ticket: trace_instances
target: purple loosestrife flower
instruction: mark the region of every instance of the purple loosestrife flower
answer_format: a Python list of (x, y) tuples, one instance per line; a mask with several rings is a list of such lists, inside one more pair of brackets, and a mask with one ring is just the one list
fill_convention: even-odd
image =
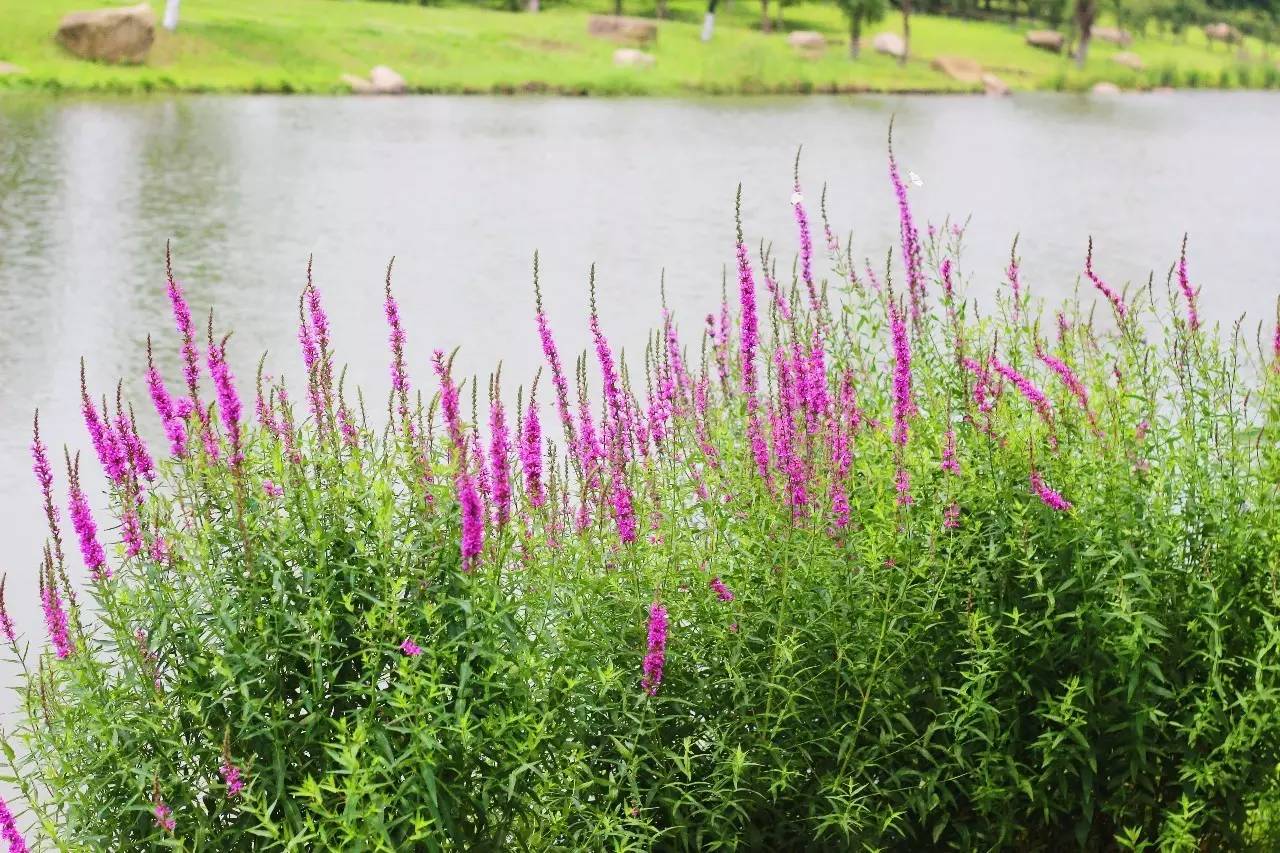
[(1088, 393), (1080, 380), (1066, 363), (1047, 353), (1038, 344), (1036, 349), (1037, 357), (1053, 371), (1076, 400), (1087, 415), (1091, 422), (1095, 422), (1095, 417), (1089, 406)]
[(29, 849), (18, 827), (15, 819), (4, 799), (0, 797), (0, 836), (7, 842), (9, 853), (28, 853)]
[(130, 406), (130, 414), (126, 420), (121, 414), (117, 419), (118, 431), (121, 437), (130, 463), (135, 474), (148, 481), (154, 481), (157, 475), (155, 464), (145, 442), (137, 430), (135, 417)]
[(612, 478), (610, 496), (616, 528), (620, 539), (625, 544), (629, 544), (635, 541), (637, 534), (637, 523), (632, 494), (625, 481), (621, 465), (613, 465), (612, 470)]
[(241, 404), (234, 382), (234, 377), (226, 360), (225, 350), (227, 337), (215, 345), (211, 339), (208, 354), (208, 366), (216, 391), (219, 413), (223, 425), (230, 439), (232, 450), (231, 465), (238, 465), (242, 460), (240, 425), (242, 410)]
[(305, 308), (305, 292), (299, 303), (299, 326), (298, 337), (308, 381), (308, 405), (312, 415), (316, 419), (317, 429), (323, 429), (321, 415), (323, 411), (320, 370), (320, 354), (313, 322), (308, 319)]
[[(111, 578), (111, 570), (107, 563), (105, 552), (97, 537), (97, 527), (92, 515), (89, 503), (81, 487), (77, 467), (72, 467), (69, 472), (69, 511), (78, 539), (83, 559), (94, 582)], [(141, 536), (138, 526), (136, 513), (127, 507), (124, 522), (124, 534), (129, 551), (128, 556), (133, 557), (141, 548)]]
[(1030, 475), (1030, 482), (1033, 490), (1043, 503), (1056, 510), (1065, 512), (1072, 510), (1072, 505), (1062, 495), (1045, 484), (1039, 472), (1033, 469)]
[(452, 444), (458, 455), (460, 469), (466, 468), (467, 443), (464, 435), (459, 406), (459, 393), (457, 387), (452, 383), (449, 364), (445, 360), (445, 356), (442, 350), (436, 349), (433, 355), (433, 366), (441, 385), (441, 412)]
[(471, 571), (475, 568), (483, 548), (484, 534), (484, 514), (482, 502), (476, 490), (475, 484), (470, 474), (464, 471), (459, 476), (458, 487), (462, 526), (461, 550), (462, 566), (464, 571)]
[(187, 454), (187, 433), (184, 417), (179, 415), (174, 402), (153, 360), (150, 337), (148, 337), (147, 347), (148, 367), (145, 377), (150, 395), (170, 445), (170, 452), (174, 457), (181, 458)]
[(41, 491), (46, 518), (53, 546), (53, 553), (59, 566), (63, 565), (64, 560), (60, 526), (60, 513), (53, 500), (52, 488), (53, 476), (45, 447), (40, 437), (39, 424), (39, 413), (37, 409), (33, 419), (33, 438), (31, 446), (31, 452), (33, 460), (33, 470)]
[(155, 826), (171, 834), (173, 833), (176, 827), (176, 820), (170, 807), (166, 804), (157, 795), (153, 804), (153, 808), (154, 822)]
[(68, 620), (57, 587), (57, 578), (51, 566), (47, 564), (41, 582), (41, 601), (46, 627), (58, 658), (63, 659), (69, 657), (72, 652), (68, 631)]
[(668, 627), (668, 614), (666, 608), (660, 604), (654, 602), (649, 609), (647, 652), (643, 662), (643, 674), (642, 687), (649, 696), (656, 695), (663, 678)]
[(349, 447), (355, 447), (358, 442), (358, 432), (345, 403), (341, 403), (338, 409), (337, 417), (339, 426), (339, 430), (342, 436), (344, 444)]
[(399, 646), (404, 655), (411, 657), (419, 656), (423, 653), (423, 649), (411, 638), (407, 637)]
[(496, 523), (499, 528), (505, 527), (510, 518), (512, 491), (509, 462), (511, 449), (510, 444), (510, 434), (503, 405), (499, 396), (500, 389), (496, 380), (490, 406), (490, 431), (489, 462), (492, 480), (492, 491), (496, 517)]
[(1014, 309), (1013, 318), (1014, 323), (1018, 323), (1021, 313), (1022, 295), (1019, 271), (1020, 267), (1019, 260), (1016, 254), (1017, 237), (1015, 237), (1010, 255), (1010, 260), (1006, 272), (1012, 291)]
[(0, 575), (0, 631), (8, 642), (12, 643), (16, 642), (16, 636), (15, 627), (7, 607), (7, 603), (5, 599), (5, 589), (7, 582), (7, 575)]
[(263, 491), (267, 497), (273, 498), (277, 498), (282, 496), (284, 492), (283, 487), (275, 483), (271, 480), (264, 480), (262, 484)]
[(1200, 327), (1200, 320), (1197, 309), (1196, 294), (1189, 281), (1186, 259), (1186, 251), (1187, 239), (1184, 234), (1178, 266), (1178, 274), (1179, 284), (1187, 303), (1187, 317), (1190, 330), (1195, 333)]
[(224, 758), (223, 762), (220, 767), (220, 772), (223, 778), (226, 789), (226, 794), (228, 799), (236, 797), (243, 789), (245, 785), (242, 776), (242, 771), (228, 759)]
[(733, 592), (725, 585), (719, 577), (713, 577), (709, 583), (709, 587), (716, 592), (718, 599), (723, 602), (729, 602), (734, 600), (735, 596)]
[(960, 466), (956, 457), (956, 443), (954, 430), (949, 429), (946, 433), (945, 438), (945, 444), (941, 464), (941, 469), (957, 475), (960, 473)]
[(535, 316), (543, 353), (550, 367), (553, 386), (555, 391), (557, 408), (569, 447), (576, 447), (574, 425), (570, 410), (567, 381), (560, 356), (542, 304), (538, 275), (538, 255), (535, 251), (534, 260), (534, 277), (536, 312)]
[(959, 525), (960, 508), (957, 502), (953, 502), (944, 510), (943, 525), (943, 529), (956, 529)]
[(116, 485), (122, 485), (127, 475), (127, 457), (107, 418), (98, 409), (88, 394), (85, 378), (84, 362), (82, 358), (81, 365), (81, 378), (82, 414), (98, 459), (109, 481)]
[(589, 324), (601, 370), (608, 419), (604, 428), (606, 445), (619, 457), (626, 442), (626, 410), (621, 388), (619, 375), (607, 340), (602, 333), (595, 305), (594, 292), (594, 265), (591, 280), (592, 291)]
[(1037, 386), (1011, 366), (993, 357), (990, 362), (994, 370), (1014, 384), (1022, 395), (1035, 410), (1045, 423), (1052, 426), (1052, 410), (1049, 400)]
[(542, 481), (542, 451), (541, 428), (536, 397), (537, 379), (535, 378), (528, 404), (522, 429), (519, 436), (519, 455), (525, 481), (525, 488), (531, 507), (538, 508), (546, 503), (546, 495)]
[(181, 352), (184, 365), (184, 376), (190, 397), (196, 411), (203, 412), (203, 408), (199, 403), (198, 387), (199, 371), (199, 350), (195, 340), (195, 330), (189, 306), (185, 299), (181, 285), (173, 278), (171, 266), (167, 255), (166, 260), (167, 286), (167, 295), (170, 301), (176, 327), (182, 339)]
[(903, 260), (907, 273), (908, 294), (910, 299), (912, 320), (918, 320), (920, 316), (923, 282), (921, 251), (917, 229), (914, 225), (908, 200), (906, 187), (901, 179), (892, 149), (891, 140), (892, 127), (890, 130), (889, 165), (891, 179), (898, 202)]
[(1119, 319), (1123, 321), (1127, 315), (1127, 308), (1119, 294), (1114, 291), (1094, 272), (1092, 260), (1092, 238), (1089, 239), (1085, 270), (1086, 275), (1094, 285), (1111, 303)]
[(913, 379), (911, 365), (911, 350), (905, 322), (901, 310), (893, 299), (889, 298), (887, 302), (889, 313), (894, 356), (893, 394), (894, 398), (893, 413), (894, 425), (892, 442), (900, 448), (905, 448), (909, 438), (909, 421), (914, 409), (912, 389)]
[(406, 430), (410, 428), (408, 402), (410, 386), (405, 366), (404, 350), (405, 334), (402, 328), (398, 305), (391, 291), (391, 274), (394, 257), (387, 267), (385, 286), (384, 311), (389, 329), (389, 343), (392, 355), (390, 371), (393, 396), (399, 400), (397, 412)]
[(796, 222), (799, 233), (801, 269), (802, 279), (806, 286), (810, 307), (816, 318), (820, 313), (821, 305), (812, 274), (812, 239), (798, 179), (794, 185), (791, 201)]
[(308, 282), (306, 290), (307, 305), (315, 340), (319, 349), (320, 361), (320, 383), (323, 394), (327, 399), (332, 387), (332, 367), (328, 317), (323, 307), (319, 291), (310, 280), (310, 258), (308, 264)]

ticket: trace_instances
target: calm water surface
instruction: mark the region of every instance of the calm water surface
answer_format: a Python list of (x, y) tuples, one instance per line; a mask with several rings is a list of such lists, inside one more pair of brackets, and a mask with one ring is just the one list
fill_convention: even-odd
[(508, 377), (528, 381), (539, 354), (531, 313), (530, 258), (541, 250), (546, 303), (565, 349), (585, 347), (586, 269), (598, 262), (603, 324), (616, 341), (636, 351), (657, 315), (659, 275), (691, 341), (701, 317), (718, 303), (722, 267), (733, 260), (733, 193), (742, 180), (749, 242), (769, 237), (789, 258), (796, 241), (790, 206), (792, 157), (804, 143), (803, 175), (815, 221), (818, 189), (828, 181), (831, 216), (842, 234), (852, 230), (857, 253), (879, 259), (896, 237), (895, 201), (886, 176), (884, 133), (895, 112), (898, 158), (926, 182), (912, 193), (920, 220), (972, 217), (963, 266), (980, 296), (999, 286), (1011, 239), (1020, 232), (1025, 281), (1040, 295), (1057, 299), (1075, 288), (1088, 235), (1095, 235), (1100, 272), (1115, 284), (1167, 272), (1184, 231), (1192, 235), (1192, 269), (1210, 320), (1269, 316), (1280, 287), (1280, 96), (1260, 93), (1185, 93), (1096, 99), (1059, 96), (670, 101), (654, 100), (199, 98), (132, 100), (0, 100), (0, 426), (0, 569), (10, 572), (9, 597), (21, 628), (42, 641), (34, 579), (43, 524), (27, 453), (32, 409), (41, 408), (48, 443), (89, 449), (76, 409), (78, 359), (87, 355), (92, 390), (108, 393), (120, 376), (156, 435), (141, 382), (146, 334), (152, 333), (170, 378), (177, 378), (174, 336), (164, 297), (163, 246), (169, 237), (197, 315), (216, 305), (219, 327), (234, 329), (234, 365), (246, 381), (264, 348), (272, 371), (294, 371), (296, 304), (309, 252), (331, 313), (340, 359), (375, 401), (387, 390), (385, 336), (380, 304), (382, 270), (392, 254), (414, 375), (426, 381), (431, 349), (462, 347), (461, 371), (486, 372), (501, 358)]

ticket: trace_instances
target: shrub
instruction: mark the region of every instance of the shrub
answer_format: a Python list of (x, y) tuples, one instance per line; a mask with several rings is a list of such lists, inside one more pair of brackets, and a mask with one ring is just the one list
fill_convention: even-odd
[[(665, 310), (640, 366), (621, 362), (590, 309), (594, 353), (567, 364), (539, 299), (535, 306), (546, 366), (511, 402), (500, 376), (465, 386), (438, 351), (427, 382), (403, 360), (404, 332), (387, 271), (392, 384), (384, 420), (344, 391), (318, 290), (303, 290), (299, 336), (308, 377), (299, 402), (259, 372), (252, 414), (243, 408), (213, 321), (198, 335), (179, 284), (168, 276), (185, 378), (175, 396), (150, 361), (147, 378), (169, 452), (150, 453), (124, 400), (109, 409), (83, 390), (85, 423), (112, 486), (111, 559), (79, 486), (77, 457), (66, 457), (70, 527), (55, 506), (53, 463), (37, 427), (32, 450), (52, 529), (40, 576), (52, 647), (32, 649), (6, 631), (24, 670), (21, 717), (5, 744), (33, 837), (58, 850), (849, 849), (1236, 849), (1261, 840), (1250, 816), (1275, 789), (1280, 735), (1276, 569), (1280, 543), (1280, 333), (1259, 352), (1201, 323), (1184, 253), (1166, 288), (1109, 286), (1088, 252), (1084, 273), (1099, 301), (1079, 297), (1048, 315), (1024, 286), (1015, 246), (994, 311), (983, 317), (962, 295), (958, 226), (918, 231), (893, 157), (889, 159), (901, 217), (900, 269), (853, 265), (853, 252), (824, 227), (830, 277), (816, 278), (806, 200), (795, 185), (800, 258), (788, 283), (767, 251), (754, 258), (739, 225), (736, 287), (693, 344)], [(85, 594), (74, 583), (73, 534), (88, 572)]]

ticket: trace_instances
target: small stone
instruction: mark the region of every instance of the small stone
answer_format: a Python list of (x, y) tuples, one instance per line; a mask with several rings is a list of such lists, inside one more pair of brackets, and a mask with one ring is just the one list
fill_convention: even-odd
[(1121, 52), (1114, 54), (1111, 58), (1112, 61), (1132, 70), (1137, 71), (1142, 71), (1145, 67), (1143, 62), (1139, 56), (1131, 52)]
[(826, 39), (821, 33), (813, 31), (792, 31), (787, 36), (787, 43), (801, 54), (810, 55), (815, 55), (823, 53), (826, 47)]
[(11, 63), (0, 61), (0, 76), (11, 75), (16, 75), (25, 73), (26, 69)]
[(931, 63), (932, 68), (945, 74), (952, 79), (971, 84), (979, 83), (983, 75), (983, 70), (981, 64), (974, 60), (968, 58), (952, 56), (936, 56)]
[(655, 63), (655, 58), (652, 54), (632, 48), (621, 48), (614, 51), (613, 60), (615, 66), (624, 67), (652, 67)]
[(1123, 47), (1127, 47), (1131, 44), (1133, 39), (1132, 34), (1125, 30), (1118, 28), (1106, 26), (1095, 26), (1091, 28), (1091, 35), (1096, 39)]
[(981, 81), (984, 87), (986, 94), (990, 96), (1006, 96), (1011, 94), (1010, 87), (1000, 78), (996, 75), (991, 73), (984, 73), (981, 77)]
[(1121, 94), (1121, 89), (1114, 83), (1103, 81), (1095, 84), (1091, 90), (1092, 94), (1099, 95), (1116, 95)]
[(896, 33), (886, 32), (880, 32), (874, 38), (872, 44), (876, 52), (892, 56), (896, 58), (902, 58), (906, 52), (906, 46), (902, 37)]
[(1026, 43), (1030, 46), (1056, 53), (1060, 53), (1063, 49), (1065, 42), (1064, 35), (1060, 32), (1048, 30), (1033, 30), (1027, 32), (1025, 36)]
[(378, 65), (371, 69), (369, 80), (376, 94), (404, 94), (408, 88), (406, 82), (403, 77), (389, 67), (382, 65)]

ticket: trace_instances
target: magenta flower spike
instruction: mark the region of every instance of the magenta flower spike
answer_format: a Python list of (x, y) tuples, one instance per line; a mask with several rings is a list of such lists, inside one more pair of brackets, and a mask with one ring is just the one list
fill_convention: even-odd
[(649, 696), (656, 695), (663, 678), (668, 630), (668, 613), (665, 607), (655, 602), (649, 608), (647, 652), (643, 662), (643, 674), (642, 687)]
[(16, 642), (16, 633), (14, 624), (8, 610), (7, 603), (5, 597), (5, 589), (7, 582), (7, 575), (0, 574), (0, 632), (5, 638), (11, 644)]
[(153, 813), (155, 826), (171, 834), (173, 833), (176, 827), (176, 820), (170, 807), (161, 799), (157, 796), (154, 801), (153, 806)]
[(423, 650), (412, 638), (408, 637), (399, 645), (401, 650), (405, 656), (414, 657), (421, 655)]
[(225, 758), (219, 769), (226, 787), (226, 795), (228, 799), (236, 797), (243, 789), (245, 785), (242, 772), (240, 769), (229, 760)]
[(51, 568), (47, 568), (42, 578), (41, 589), (42, 610), (50, 640), (59, 659), (64, 659), (70, 656), (72, 649), (68, 629), (68, 619), (57, 589), (57, 580)]
[(0, 836), (7, 842), (9, 853), (28, 853), (29, 849), (24, 838), (17, 826), (16, 820), (4, 799), (0, 797)]
[(470, 473), (464, 471), (458, 476), (458, 489), (462, 524), (461, 553), (462, 567), (464, 571), (469, 572), (475, 569), (483, 549), (484, 535), (484, 512), (482, 502)]
[(1018, 323), (1021, 314), (1022, 298), (1022, 292), (1020, 278), (1020, 267), (1019, 260), (1016, 254), (1017, 238), (1016, 236), (1011, 250), (1009, 264), (1006, 270), (1006, 274), (1011, 287), (1014, 308), (1013, 313), (1013, 322)]
[(716, 593), (719, 600), (723, 602), (729, 602), (734, 600), (735, 596), (733, 592), (725, 585), (719, 577), (713, 577), (708, 586)]
[(240, 399), (234, 384), (234, 378), (225, 356), (226, 337), (219, 344), (210, 343), (208, 354), (208, 366), (215, 388), (220, 418), (231, 443), (232, 452), (231, 463), (237, 466), (243, 459), (240, 426), (242, 411)]
[(81, 366), (81, 379), (82, 415), (97, 457), (109, 481), (115, 485), (122, 485), (127, 475), (127, 457), (119, 439), (114, 432), (106, 415), (100, 412), (88, 394), (85, 378), (84, 364), (82, 359)]
[(990, 362), (993, 369), (1012, 383), (1038, 414), (1046, 424), (1052, 426), (1052, 407), (1047, 397), (1037, 386), (1011, 366), (993, 357)]
[(1098, 290), (1109, 300), (1119, 319), (1123, 321), (1127, 315), (1127, 308), (1119, 294), (1112, 290), (1094, 271), (1092, 259), (1092, 238), (1089, 239), (1085, 270), (1086, 275)]
[(534, 281), (536, 312), (535, 317), (543, 353), (551, 370), (552, 385), (555, 391), (557, 408), (569, 447), (576, 447), (574, 425), (570, 410), (568, 383), (563, 369), (563, 365), (546, 315), (542, 303), (539, 280), (539, 268), (538, 253), (534, 254)]
[(638, 532), (632, 494), (625, 481), (621, 465), (613, 465), (612, 470), (612, 479), (610, 493), (610, 498), (616, 527), (620, 540), (625, 544), (630, 544), (635, 541)]
[[(78, 539), (83, 559), (94, 582), (111, 578), (111, 570), (107, 563), (105, 552), (97, 537), (97, 528), (87, 499), (82, 490), (77, 469), (73, 466), (69, 473), (69, 511)], [(141, 549), (141, 536), (136, 513), (127, 506), (122, 523), (124, 528), (123, 533), (130, 557), (135, 556)]]
[(1039, 472), (1033, 469), (1030, 476), (1031, 488), (1044, 504), (1056, 510), (1066, 512), (1072, 510), (1072, 504), (1065, 499), (1062, 495), (1045, 484)]
[(263, 481), (262, 488), (265, 495), (270, 498), (277, 498), (283, 496), (284, 491), (283, 487), (268, 479)]
[(33, 470), (41, 491), (46, 518), (53, 545), (53, 554), (58, 564), (62, 565), (64, 561), (60, 525), (60, 513), (53, 499), (52, 487), (53, 476), (46, 449), (40, 437), (39, 424), (39, 413), (37, 409), (33, 421), (33, 437), (31, 448), (33, 463)]
[(812, 268), (812, 239), (800, 185), (797, 179), (794, 185), (791, 200), (799, 234), (800, 248), (801, 276), (807, 290), (810, 308), (816, 319), (820, 314), (821, 306), (818, 293), (813, 279)]
[(1037, 357), (1053, 371), (1087, 414), (1091, 422), (1095, 419), (1090, 409), (1087, 390), (1071, 368), (1063, 361), (1047, 353), (1037, 345)]
[(919, 320), (923, 293), (923, 278), (921, 252), (918, 232), (912, 218), (906, 187), (901, 179), (892, 149), (891, 139), (892, 125), (890, 131), (889, 162), (890, 176), (898, 202), (903, 260), (907, 273), (908, 296), (910, 300), (912, 320)]
[(181, 286), (173, 277), (169, 256), (166, 251), (167, 295), (170, 301), (176, 327), (182, 339), (181, 352), (184, 365), (184, 376), (190, 397), (196, 410), (202, 412), (204, 408), (200, 405), (198, 391), (199, 369), (199, 348), (195, 341), (195, 329), (190, 310)]
[(384, 311), (389, 330), (389, 342), (392, 358), (390, 365), (391, 384), (393, 394), (398, 400), (398, 414), (406, 430), (409, 428), (409, 419), (408, 399), (410, 385), (405, 366), (404, 347), (406, 338), (402, 328), (398, 305), (391, 291), (391, 274), (394, 257), (387, 267), (385, 286)]
[(949, 430), (946, 432), (944, 449), (941, 464), (941, 469), (956, 475), (960, 474), (960, 466), (956, 457), (956, 439), (954, 430)]
[(495, 380), (494, 394), (490, 406), (490, 425), (489, 464), (496, 525), (500, 528), (505, 527), (510, 518), (512, 495), (512, 488), (510, 476), (510, 434), (503, 405), (499, 395), (500, 391)]
[(145, 376), (147, 387), (169, 443), (171, 454), (178, 459), (187, 455), (187, 431), (184, 417), (179, 415), (175, 404), (153, 360), (150, 338), (148, 338), (147, 350), (148, 366)]
[(1184, 234), (1177, 271), (1180, 288), (1187, 302), (1187, 318), (1189, 327), (1192, 332), (1196, 332), (1200, 327), (1200, 319), (1198, 314), (1196, 294), (1189, 280), (1186, 258), (1186, 251), (1187, 239)]
[(909, 438), (909, 420), (914, 410), (912, 387), (911, 352), (909, 339), (902, 312), (892, 297), (887, 302), (888, 306), (894, 355), (893, 394), (894, 399), (893, 414), (894, 427), (893, 432), (893, 443), (900, 448), (905, 448)]
[(546, 503), (546, 495), (542, 480), (542, 451), (541, 428), (536, 397), (537, 387), (537, 380), (535, 377), (519, 439), (519, 455), (525, 481), (525, 488), (531, 507), (538, 508)]

